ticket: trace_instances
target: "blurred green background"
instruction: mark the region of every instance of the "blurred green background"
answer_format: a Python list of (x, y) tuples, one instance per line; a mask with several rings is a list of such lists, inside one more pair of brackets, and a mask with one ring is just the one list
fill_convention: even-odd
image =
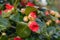
[(60, 12), (60, 0), (47, 0), (48, 6), (49, 8)]

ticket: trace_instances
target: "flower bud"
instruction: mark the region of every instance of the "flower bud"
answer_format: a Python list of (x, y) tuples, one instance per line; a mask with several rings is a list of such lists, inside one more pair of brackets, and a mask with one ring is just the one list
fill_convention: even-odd
[(21, 11), (22, 14), (25, 14), (25, 8), (22, 8)]
[(6, 33), (2, 33), (2, 35), (6, 35)]
[(57, 12), (56, 11), (55, 17), (59, 18), (58, 17), (60, 18), (60, 14)]
[(23, 39), (18, 36), (13, 38), (15, 39), (13, 40), (21, 40)]
[(28, 16), (25, 16), (23, 19), (23, 21), (27, 22), (28, 20)]
[(50, 25), (52, 21), (50, 20), (49, 19), (46, 23), (46, 25), (50, 26), (48, 25)]
[(55, 13), (52, 9), (50, 12), (51, 15), (55, 15)]

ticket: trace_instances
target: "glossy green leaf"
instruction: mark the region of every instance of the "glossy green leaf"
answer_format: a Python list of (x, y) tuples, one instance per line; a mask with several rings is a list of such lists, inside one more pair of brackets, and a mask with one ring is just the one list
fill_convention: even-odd
[(1, 35), (0, 40), (8, 40), (8, 38), (5, 34), (4, 36), (2, 36)]
[(51, 15), (50, 15), (51, 20), (55, 21), (55, 20), (59, 19), (55, 17)]
[(3, 10), (4, 8), (4, 4), (0, 4), (0, 10)]
[(6, 18), (4, 17), (9, 17), (11, 14), (11, 12), (6, 12), (6, 14), (3, 10), (2, 17)]
[(17, 35), (23, 38), (28, 37), (29, 36), (31, 32), (26, 23), (22, 22), (18, 23), (17, 24), (16, 31)]
[(9, 26), (10, 28), (10, 24), (8, 20), (9, 19), (2, 18), (0, 16), (0, 31), (8, 28)]
[(19, 13), (16, 15), (14, 14), (10, 16), (10, 19), (16, 22), (18, 22), (23, 21), (23, 17), (25, 17), (20, 13)]
[(38, 10), (36, 8), (32, 7), (28, 7), (30, 6), (26, 7), (25, 13), (27, 16), (30, 12)]
[(39, 17), (44, 16), (45, 16), (44, 12), (43, 12), (39, 10), (38, 11), (38, 15)]
[(47, 31), (50, 36), (54, 34), (55, 32), (56, 34), (56, 28), (52, 26), (51, 28), (51, 26), (47, 28)]
[(40, 38), (34, 35), (32, 36), (24, 39), (27, 40), (40, 40)]
[(6, 0), (12, 4), (16, 1), (14, 0)]
[(60, 40), (60, 31), (56, 32), (56, 34), (54, 36), (55, 40)]

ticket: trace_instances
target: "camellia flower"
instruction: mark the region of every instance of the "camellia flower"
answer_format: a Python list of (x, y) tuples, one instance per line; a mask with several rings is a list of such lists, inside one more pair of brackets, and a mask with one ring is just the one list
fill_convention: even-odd
[(4, 12), (7, 13), (11, 11), (12, 10), (5, 9)]
[(28, 1), (27, 6), (34, 7), (35, 5), (33, 3), (29, 2)]
[(51, 15), (55, 15), (55, 13), (52, 9), (50, 12)]
[(26, 6), (26, 3), (29, 1), (25, 0), (21, 0), (20, 4), (23, 6)]
[(60, 20), (58, 20), (54, 21), (58, 24), (60, 24)]
[(21, 2), (21, 5), (23, 6), (27, 5), (25, 3)]
[(49, 14), (49, 12), (47, 11), (45, 11), (45, 15), (48, 16)]
[(10, 10), (14, 8), (15, 7), (9, 4), (7, 4), (6, 3), (5, 8)]
[(3, 11), (6, 13), (11, 12), (14, 8), (15, 7), (9, 4), (6, 4), (5, 7), (6, 9)]
[(29, 21), (28, 25), (31, 31), (32, 30), (33, 32), (37, 32), (39, 29), (39, 25), (34, 21), (30, 22)]
[(36, 12), (32, 12), (28, 15), (34, 18), (38, 17), (36, 16)]
[(0, 9), (0, 15), (2, 15), (2, 11)]
[(29, 19), (34, 20), (37, 18), (36, 13), (37, 12), (31, 12), (28, 17)]
[(14, 37), (14, 40), (22, 40), (22, 38), (18, 37)]
[(23, 19), (23, 21), (27, 22), (28, 20), (28, 16), (25, 16)]

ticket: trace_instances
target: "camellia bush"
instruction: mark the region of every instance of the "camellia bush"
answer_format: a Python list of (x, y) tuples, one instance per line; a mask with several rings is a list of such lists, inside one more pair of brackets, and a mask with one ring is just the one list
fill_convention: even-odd
[(48, 3), (45, 2), (47, 1), (35, 0), (0, 0), (0, 40), (60, 40), (60, 13), (57, 11), (55, 11), (46, 7)]

